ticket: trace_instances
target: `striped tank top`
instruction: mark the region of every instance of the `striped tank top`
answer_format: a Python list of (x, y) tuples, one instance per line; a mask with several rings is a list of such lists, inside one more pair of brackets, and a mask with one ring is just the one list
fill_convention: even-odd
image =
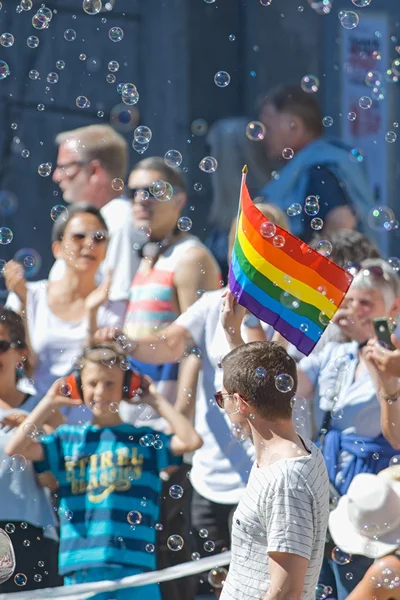
[[(130, 338), (135, 339), (158, 332), (170, 325), (180, 314), (174, 283), (174, 276), (179, 261), (191, 247), (205, 247), (197, 237), (189, 235), (169, 247), (158, 259), (151, 270), (143, 259), (131, 285), (128, 307), (126, 314), (124, 328), (125, 332)], [(132, 365), (151, 377), (157, 384), (158, 392), (173, 404), (176, 400), (178, 371), (179, 365), (175, 363), (169, 363), (162, 365), (151, 365), (133, 360)], [(145, 424), (159, 430), (163, 430), (165, 423), (163, 419), (156, 417), (154, 419), (146, 420)], [(124, 420), (138, 424), (131, 416), (123, 416)], [(220, 279), (216, 264), (216, 282)]]

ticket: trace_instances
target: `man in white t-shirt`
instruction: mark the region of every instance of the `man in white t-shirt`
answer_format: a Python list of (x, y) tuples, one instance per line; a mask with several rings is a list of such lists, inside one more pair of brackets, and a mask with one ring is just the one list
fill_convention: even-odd
[[(323, 558), (329, 511), (329, 481), (322, 454), (313, 443), (298, 436), (292, 422), (292, 400), (296, 392), (297, 375), (295, 362), (282, 347), (272, 342), (254, 342), (244, 345), (239, 332), (233, 345), (238, 346), (223, 359), (223, 387), (216, 395), (216, 401), (236, 427), (241, 427), (253, 440), (256, 456), (246, 489), (233, 516), (232, 537), (232, 558), (228, 575), (223, 588), (221, 600), (313, 600)], [(226, 298), (226, 303), (235, 302), (231, 296)]]
[[(59, 134), (55, 140), (59, 147), (56, 169), (53, 174), (53, 181), (58, 184), (62, 192), (64, 201), (68, 203), (88, 202), (100, 208), (107, 225), (110, 237), (106, 258), (99, 269), (99, 283), (110, 270), (114, 271), (109, 299), (115, 301), (128, 300), (131, 281), (139, 265), (140, 259), (137, 250), (147, 240), (143, 233), (135, 230), (132, 220), (131, 204), (128, 199), (117, 197), (123, 191), (128, 165), (128, 146), (124, 138), (108, 125), (91, 125)], [(64, 267), (64, 260), (58, 259), (53, 266), (49, 275), (50, 281), (62, 278)]]

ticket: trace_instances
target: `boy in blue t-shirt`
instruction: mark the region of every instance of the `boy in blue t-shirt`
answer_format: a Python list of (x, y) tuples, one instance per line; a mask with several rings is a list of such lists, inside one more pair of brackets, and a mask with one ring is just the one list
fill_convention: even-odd
[[(51, 434), (37, 440), (27, 436), (22, 423), (6, 448), (8, 455), (20, 454), (35, 462), (38, 472), (50, 471), (58, 483), (60, 531), (59, 573), (64, 576), (66, 585), (116, 579), (155, 570), (156, 566), (156, 525), (158, 521), (161, 486), (160, 472), (174, 463), (174, 457), (198, 449), (203, 443), (190, 422), (158, 394), (153, 383), (147, 377), (142, 381), (143, 395), (130, 401), (148, 405), (168, 421), (172, 434), (157, 433), (148, 427), (138, 428), (121, 421), (118, 410), (123, 392), (126, 356), (111, 344), (99, 344), (86, 350), (82, 359), (80, 376), (83, 399), (73, 399), (63, 380), (57, 380), (28, 418), (40, 429), (51, 414), (63, 407), (84, 404), (93, 412), (92, 422), (81, 425), (62, 425)], [(101, 593), (95, 596), (96, 600), (116, 599), (121, 600), (161, 600), (158, 584), (152, 585)]]

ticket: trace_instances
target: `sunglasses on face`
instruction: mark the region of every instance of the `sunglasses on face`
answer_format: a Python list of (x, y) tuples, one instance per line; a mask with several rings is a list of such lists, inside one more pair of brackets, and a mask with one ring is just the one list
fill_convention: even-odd
[(88, 163), (84, 161), (72, 161), (72, 162), (64, 164), (57, 164), (56, 166), (56, 170), (61, 171), (66, 177), (73, 178), (76, 176), (79, 171), (79, 167), (80, 168), (87, 165)]
[(136, 198), (136, 194), (140, 195), (143, 199), (145, 199), (154, 198), (151, 193), (150, 188), (146, 187), (142, 188), (135, 188), (127, 187), (126, 190), (126, 196), (130, 199), (132, 200)]
[(370, 276), (375, 279), (383, 279), (388, 280), (388, 276), (384, 271), (381, 266), (378, 265), (374, 266), (364, 267), (359, 263), (350, 263), (344, 268), (354, 276), (361, 271), (363, 276), (368, 277)]
[(220, 409), (224, 409), (224, 399), (229, 397), (233, 397), (233, 394), (229, 394), (227, 393), (225, 394), (221, 391), (219, 391), (214, 394), (214, 396), (215, 400)]
[(69, 236), (73, 241), (78, 242), (83, 242), (87, 237), (94, 243), (98, 245), (105, 243), (108, 239), (108, 235), (106, 231), (100, 230), (94, 232), (78, 232), (69, 234)]
[(27, 347), (23, 343), (19, 342), (14, 343), (10, 342), (7, 340), (0, 340), (0, 354), (3, 354), (7, 352), (11, 348), (15, 349), (16, 348), (21, 349), (19, 348), (23, 348)]

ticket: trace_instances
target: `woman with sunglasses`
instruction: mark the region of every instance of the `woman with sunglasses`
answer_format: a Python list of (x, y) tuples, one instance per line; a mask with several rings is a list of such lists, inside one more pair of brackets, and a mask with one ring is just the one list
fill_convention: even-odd
[[(31, 376), (31, 369), (23, 319), (13, 311), (0, 307), (0, 493), (0, 527), (9, 534), (16, 557), (16, 573), (23, 576), (13, 576), (0, 586), (0, 593), (17, 592), (21, 590), (31, 590), (60, 584), (57, 574), (56, 562), (58, 549), (55, 516), (47, 490), (38, 483), (32, 464), (19, 455), (8, 458), (4, 450), (9, 441), (13, 428), (26, 419), (26, 435), (36, 435), (40, 432), (29, 421), (26, 406), (29, 402), (29, 396), (20, 384), (21, 375)], [(53, 415), (52, 422), (47, 424), (45, 428), (48, 433), (62, 422), (61, 415)]]
[[(14, 309), (23, 316), (34, 358), (34, 385), (37, 392), (30, 404), (30, 409), (42, 398), (55, 380), (68, 374), (74, 366), (74, 360), (81, 352), (83, 347), (91, 343), (95, 331), (100, 327), (122, 325), (127, 303), (123, 301), (108, 301), (108, 293), (111, 281), (111, 274), (98, 288), (95, 279), (97, 270), (106, 256), (108, 236), (107, 226), (99, 210), (94, 206), (87, 204), (74, 204), (69, 210), (67, 216), (63, 213), (57, 220), (53, 227), (52, 238), (52, 250), (56, 259), (61, 258), (65, 261), (66, 268), (62, 279), (55, 281), (44, 280), (26, 283), (23, 274), (23, 266), (11, 260), (5, 267), (5, 279), (8, 290), (12, 292), (7, 301), (7, 306)], [(72, 422), (89, 419), (89, 414), (83, 406), (71, 410), (67, 421)]]
[[(389, 401), (391, 396), (380, 394), (367, 357), (369, 340), (375, 336), (373, 320), (380, 317), (396, 318), (400, 310), (400, 281), (398, 275), (389, 264), (380, 259), (370, 259), (351, 267), (354, 280), (341, 307), (333, 318), (349, 342), (344, 343), (332, 342), (327, 344), (320, 353), (313, 353), (300, 361), (298, 395), (314, 401), (315, 423), (328, 471), (334, 503), (346, 493), (354, 477), (360, 472), (377, 473), (387, 467), (392, 456), (398, 452), (399, 437), (393, 424), (399, 422), (396, 404)], [(328, 546), (319, 583), (333, 587), (333, 596), (340, 600), (344, 600), (361, 580), (373, 557), (354, 556), (351, 567), (352, 577), (346, 577), (347, 570), (338, 564), (332, 551), (334, 546)]]

